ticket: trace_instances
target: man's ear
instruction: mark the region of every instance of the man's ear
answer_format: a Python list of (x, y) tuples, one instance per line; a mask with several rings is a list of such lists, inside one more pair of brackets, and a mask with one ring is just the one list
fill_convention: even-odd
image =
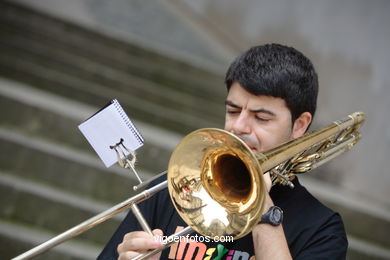
[(311, 113), (307, 112), (304, 112), (295, 120), (292, 131), (292, 138), (297, 138), (303, 135), (304, 135), (312, 120), (312, 116)]

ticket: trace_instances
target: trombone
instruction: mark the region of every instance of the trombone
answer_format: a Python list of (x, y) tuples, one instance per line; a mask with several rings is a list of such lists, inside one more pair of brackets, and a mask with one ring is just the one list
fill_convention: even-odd
[[(270, 173), (272, 184), (288, 185), (293, 189), (292, 177), (314, 169), (353, 147), (361, 138), (359, 131), (365, 120), (365, 114), (361, 112), (356, 112), (340, 120), (335, 121), (327, 126), (262, 153), (253, 153), (249, 147), (240, 139), (233, 134), (223, 130), (214, 128), (206, 128), (197, 130), (184, 137), (173, 151), (168, 165), (167, 180), (147, 189), (101, 213), (14, 258), (14, 260), (29, 259), (40, 254), (57, 245), (86, 231), (126, 209), (131, 208), (144, 230), (151, 233), (150, 229), (138, 209), (137, 204), (149, 198), (163, 189), (168, 188), (172, 202), (179, 214), (189, 226), (178, 233), (174, 234), (167, 238), (165, 247), (138, 256), (134, 259), (143, 259), (155, 254), (172, 244), (175, 236), (182, 236), (195, 231), (204, 236), (213, 237), (230, 235), (236, 239), (247, 235), (260, 220), (263, 209), (266, 192), (265, 182), (262, 176), (266, 171)], [(135, 187), (135, 189), (148, 184), (151, 180)]]

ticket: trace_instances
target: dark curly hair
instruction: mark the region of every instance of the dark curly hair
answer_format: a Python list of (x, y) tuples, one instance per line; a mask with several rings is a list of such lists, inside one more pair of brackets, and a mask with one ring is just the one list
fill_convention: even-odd
[(249, 92), (255, 95), (263, 95), (279, 97), (285, 100), (287, 106), (290, 110), (293, 122), (304, 112), (310, 112), (313, 117), (315, 113), (318, 91), (318, 77), (313, 65), (309, 59), (305, 57), (302, 53), (291, 47), (284, 46), (279, 44), (268, 44), (254, 47), (253, 47), (236, 58), (229, 68), (226, 74), (225, 81), (228, 91), (233, 83), (237, 82)]

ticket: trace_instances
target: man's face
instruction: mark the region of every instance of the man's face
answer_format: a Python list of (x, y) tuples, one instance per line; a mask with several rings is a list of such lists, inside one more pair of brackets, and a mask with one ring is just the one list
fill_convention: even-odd
[(248, 92), (238, 83), (234, 82), (229, 91), (226, 101), (225, 131), (226, 130), (237, 135), (255, 152), (262, 152), (275, 147), (295, 137), (291, 121), (291, 114), (283, 99), (269, 96), (255, 95)]

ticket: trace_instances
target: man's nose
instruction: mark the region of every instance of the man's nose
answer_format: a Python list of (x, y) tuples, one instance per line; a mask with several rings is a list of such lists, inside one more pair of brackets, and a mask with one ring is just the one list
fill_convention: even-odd
[(240, 113), (240, 114), (235, 121), (232, 126), (232, 129), (234, 133), (239, 134), (246, 134), (250, 133), (250, 127), (249, 120), (248, 116), (244, 113)]

